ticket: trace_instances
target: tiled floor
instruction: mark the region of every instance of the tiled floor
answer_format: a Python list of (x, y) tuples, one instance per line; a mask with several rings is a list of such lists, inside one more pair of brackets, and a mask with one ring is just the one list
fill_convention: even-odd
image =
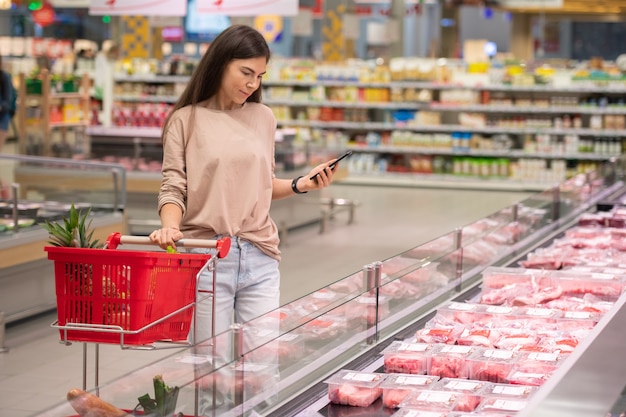
[[(333, 196), (359, 200), (361, 204), (356, 213), (356, 222), (347, 226), (347, 213), (339, 213), (324, 234), (319, 234), (317, 227), (311, 226), (290, 233), (288, 243), (282, 247), (283, 259), (281, 264), (282, 286), (282, 303), (287, 302), (359, 270), (366, 264), (388, 258), (427, 241), (525, 198), (529, 194), (514, 192), (480, 192), (476, 191), (344, 186), (336, 184), (329, 190)], [(22, 417), (34, 415), (43, 410), (65, 400), (65, 395), (72, 387), (82, 387), (83, 358), (83, 344), (78, 343), (68, 346), (58, 343), (58, 332), (49, 327), (56, 317), (53, 313), (6, 328), (4, 345), (9, 351), (0, 355), (0, 417)], [(172, 349), (151, 351), (123, 350), (117, 345), (100, 345), (99, 381), (105, 383), (172, 353)], [(87, 344), (88, 360), (86, 368), (88, 372), (87, 388), (93, 388), (95, 366), (93, 362), (94, 344)]]

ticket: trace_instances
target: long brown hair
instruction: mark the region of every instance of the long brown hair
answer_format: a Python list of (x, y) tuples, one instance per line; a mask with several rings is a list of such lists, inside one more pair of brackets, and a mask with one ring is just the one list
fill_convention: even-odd
[[(192, 74), (188, 83), (166, 120), (162, 135), (164, 142), (164, 135), (170, 119), (175, 111), (189, 105), (193, 106), (214, 96), (219, 91), (225, 69), (230, 62), (235, 59), (246, 59), (264, 57), (269, 61), (271, 53), (268, 45), (263, 36), (254, 28), (244, 25), (233, 25), (221, 32), (210, 45)], [(258, 89), (247, 98), (246, 102), (261, 102), (261, 84)], [(191, 117), (193, 117), (194, 109), (192, 108)]]

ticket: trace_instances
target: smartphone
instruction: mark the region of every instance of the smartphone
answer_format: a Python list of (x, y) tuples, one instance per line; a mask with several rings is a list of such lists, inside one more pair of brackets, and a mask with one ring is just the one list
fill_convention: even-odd
[[(343, 159), (351, 155), (353, 151), (349, 150), (339, 157), (333, 162), (328, 166), (331, 170), (335, 168), (336, 164)], [(309, 178), (314, 181), (319, 174), (320, 173), (318, 173), (311, 177)]]

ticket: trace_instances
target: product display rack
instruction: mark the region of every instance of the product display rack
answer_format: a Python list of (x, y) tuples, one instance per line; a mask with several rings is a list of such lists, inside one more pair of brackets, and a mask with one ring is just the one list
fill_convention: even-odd
[(30, 80), (23, 74), (19, 75), (18, 105), (16, 114), (17, 126), (19, 133), (19, 145), (20, 153), (39, 156), (71, 157), (76, 154), (81, 154), (87, 151), (88, 142), (85, 137), (85, 128), (91, 124), (90, 93), (91, 81), (88, 75), (83, 75), (77, 85), (73, 84), (69, 89), (74, 91), (58, 91), (66, 88), (62, 81), (58, 82), (59, 89), (52, 85), (52, 76), (49, 71), (43, 70), (35, 81), (40, 87), (31, 90), (28, 86)]
[[(361, 82), (355, 80), (283, 81), (264, 81), (266, 104), (275, 108), (280, 125), (311, 129), (343, 131), (350, 138), (351, 148), (357, 155), (351, 162), (351, 174), (346, 182), (380, 184), (381, 177), (387, 176), (385, 183), (390, 184), (399, 179), (398, 185), (418, 184), (412, 179), (404, 179), (387, 165), (396, 164), (394, 168), (410, 177), (420, 175), (420, 185), (427, 182), (428, 174), (433, 174), (431, 186), (449, 186), (458, 178), (461, 185), (467, 182), (458, 175), (471, 176), (478, 180), (493, 176), (487, 184), (493, 184), (495, 178), (503, 183), (500, 188), (505, 188), (507, 183), (526, 182), (529, 190), (539, 190), (548, 182), (560, 181), (568, 175), (581, 164), (594, 166), (595, 162), (619, 156), (626, 133), (625, 122), (626, 108), (621, 97), (626, 89), (623, 83), (597, 87), (578, 82), (581, 86), (468, 85), (413, 81)], [(528, 161), (545, 169), (557, 162), (565, 167), (547, 178), (531, 178), (515, 172), (507, 174), (460, 171), (450, 160), (454, 158), (476, 161), (480, 158), (506, 158), (509, 164)], [(509, 136), (517, 145), (503, 149), (490, 139), (495, 136)], [(481, 146), (469, 146), (470, 137), (482, 138)], [(475, 119), (478, 114), (479, 122), (458, 123), (462, 117)], [(356, 163), (359, 154), (369, 154), (371, 159)], [(426, 114), (436, 121), (419, 121), (420, 113)], [(381, 137), (367, 138), (372, 132), (378, 133)], [(448, 165), (448, 169), (437, 169), (436, 165)], [(455, 137), (462, 137), (468, 141), (459, 143)], [(458, 91), (461, 98), (449, 96)], [(446, 178), (439, 174), (455, 174)], [(417, 163), (410, 160), (419, 156)], [(414, 100), (406, 100), (407, 94)], [(511, 104), (518, 99), (519, 105)]]
[[(468, 74), (464, 83), (453, 80), (449, 82), (400, 80), (389, 74), (371, 76), (369, 81), (360, 81), (357, 70), (341, 79), (334, 79), (326, 67), (315, 67), (319, 73), (306, 75), (294, 80), (278, 79), (272, 68), (263, 84), (263, 101), (275, 111), (279, 128), (293, 128), (306, 140), (315, 137), (324, 144), (328, 134), (343, 136), (342, 142), (356, 153), (348, 162), (350, 175), (342, 181), (355, 184), (448, 187), (492, 188), (537, 191), (577, 173), (594, 169), (598, 163), (620, 155), (626, 134), (626, 105), (622, 100), (626, 87), (623, 81), (578, 80), (570, 72), (565, 83), (562, 76), (552, 85), (519, 85), (490, 82), (484, 74)], [(129, 136), (128, 152), (138, 158), (144, 145), (150, 152), (159, 150), (148, 145), (154, 124), (161, 116), (152, 115), (157, 106), (172, 106), (189, 79), (188, 75), (112, 74), (112, 92), (104, 97), (113, 108), (109, 134), (93, 136), (100, 144), (100, 153), (106, 152), (106, 137), (116, 137), (115, 143), (121, 145), (127, 128), (137, 126)], [(514, 143), (502, 147), (502, 137)], [(479, 117), (479, 122), (460, 120)], [(461, 101), (454, 101), (456, 92), (461, 95)], [(426, 115), (437, 120), (419, 120)]]
[[(615, 171), (607, 170), (601, 178), (591, 174), (578, 176), (560, 185), (392, 258), (366, 265), (362, 270), (248, 323), (234, 327), (208, 343), (184, 350), (128, 374), (98, 389), (101, 399), (128, 410), (136, 403), (135, 388), (159, 373), (172, 386), (180, 386), (179, 407), (186, 416), (197, 411), (198, 384), (206, 383), (205, 388), (218, 389), (224, 396), (212, 396), (213, 406), (203, 415), (238, 416), (255, 414), (269, 416), (343, 415), (347, 413), (371, 417), (387, 415), (393, 410), (380, 408), (334, 407), (329, 405), (327, 378), (342, 369), (375, 373), (382, 365), (381, 351), (393, 341), (408, 339), (429, 320), (437, 309), (451, 300), (462, 301), (473, 299), (480, 290), (482, 271), (491, 266), (513, 265), (531, 251), (548, 244), (576, 224), (582, 214), (593, 211), (597, 203), (625, 194), (624, 183), (616, 180)], [(555, 373), (534, 395), (521, 415), (552, 416), (566, 408), (570, 415), (590, 417), (603, 414), (620, 395), (625, 369), (620, 358), (622, 345), (613, 342), (626, 316), (623, 294), (589, 336), (561, 366), (563, 372)], [(446, 280), (432, 279), (420, 282), (420, 296), (387, 292), (404, 279), (421, 276), (423, 270), (429, 278), (442, 273)], [(506, 242), (496, 238), (514, 222), (525, 225), (521, 234)], [(560, 387), (569, 387), (569, 395), (552, 412), (533, 413), (564, 393)], [(69, 404), (65, 402), (38, 415), (51, 417), (73, 415)], [(226, 346), (218, 358), (206, 354), (211, 346)], [(495, 252), (480, 251), (485, 243), (500, 241)], [(611, 364), (596, 371), (593, 365), (599, 361)], [(482, 254), (477, 259), (470, 252)], [(599, 377), (608, 384), (598, 384)]]

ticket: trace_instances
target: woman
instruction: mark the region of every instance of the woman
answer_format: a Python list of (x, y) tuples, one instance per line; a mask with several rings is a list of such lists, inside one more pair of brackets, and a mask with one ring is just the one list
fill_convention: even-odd
[[(162, 248), (176, 247), (175, 242), (183, 237), (209, 239), (231, 237), (230, 253), (218, 264), (215, 294), (215, 335), (224, 332), (233, 322), (244, 323), (279, 307), (279, 264), (280, 258), (278, 230), (269, 213), (271, 201), (326, 187), (331, 183), (333, 177), (332, 160), (313, 168), (307, 175), (293, 179), (279, 179), (274, 176), (274, 147), (276, 120), (271, 110), (261, 103), (261, 83), (270, 55), (269, 47), (261, 34), (248, 26), (236, 25), (226, 29), (213, 41), (192, 75), (186, 88), (166, 121), (162, 136), (164, 151), (161, 188), (158, 198), (158, 207), (162, 228), (151, 233), (150, 238)], [(197, 307), (196, 342), (211, 338), (211, 303), (203, 303)], [(198, 289), (202, 292), (212, 289), (212, 273), (206, 272), (201, 276)], [(315, 181), (310, 178), (319, 172)]]

